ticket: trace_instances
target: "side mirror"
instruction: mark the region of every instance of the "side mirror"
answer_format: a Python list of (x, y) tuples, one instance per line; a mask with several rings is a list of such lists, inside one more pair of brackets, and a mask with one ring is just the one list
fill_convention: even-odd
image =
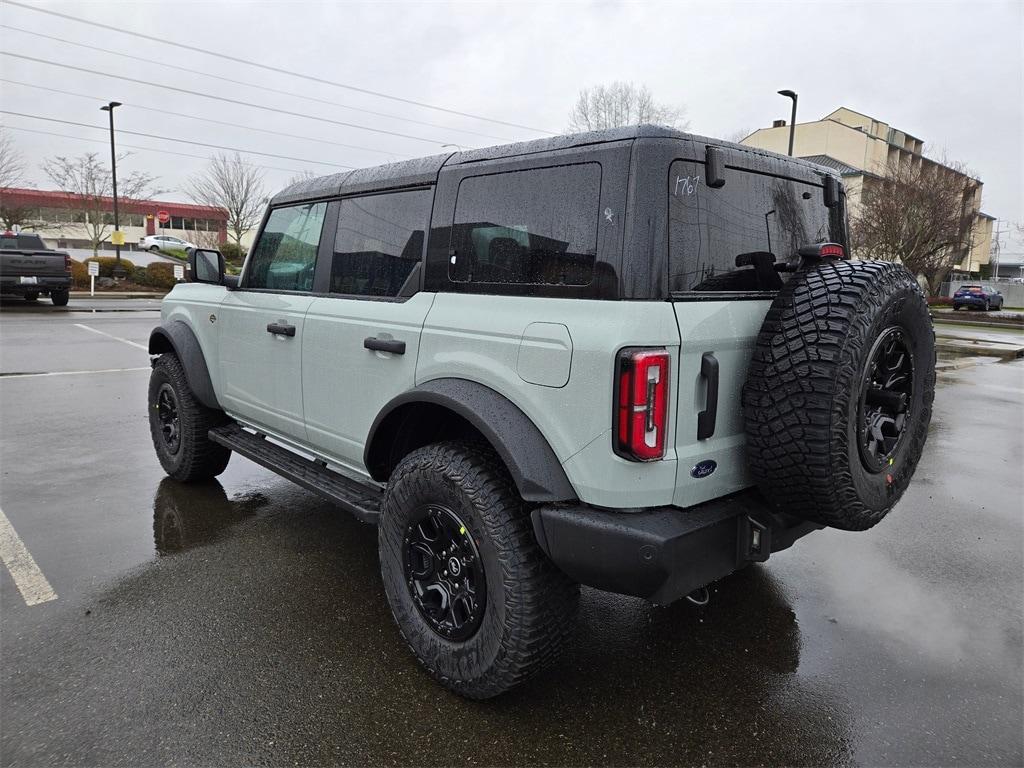
[(192, 282), (215, 284), (220, 285), (224, 284), (224, 258), (218, 250), (194, 248), (189, 250), (188, 261)]
[(725, 185), (724, 169), (724, 165), (720, 148), (712, 146), (706, 146), (705, 155), (705, 181), (707, 186), (711, 188), (719, 188)]

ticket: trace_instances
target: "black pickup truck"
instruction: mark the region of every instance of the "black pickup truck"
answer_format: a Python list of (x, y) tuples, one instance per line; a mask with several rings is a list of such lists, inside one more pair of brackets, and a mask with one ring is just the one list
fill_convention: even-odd
[(64, 306), (68, 304), (72, 279), (71, 258), (66, 252), (48, 249), (40, 235), (6, 232), (0, 235), (0, 293), (17, 295), (30, 302), (36, 301), (40, 295), (49, 295), (54, 306)]

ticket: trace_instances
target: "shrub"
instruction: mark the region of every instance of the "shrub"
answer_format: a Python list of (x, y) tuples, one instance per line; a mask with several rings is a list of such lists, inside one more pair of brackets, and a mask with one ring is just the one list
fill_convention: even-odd
[(246, 256), (246, 251), (242, 247), (235, 243), (231, 242), (227, 242), (220, 245), (219, 249), (224, 258), (227, 263), (240, 265)]
[(165, 289), (172, 289), (177, 282), (174, 276), (174, 265), (169, 263), (153, 262), (145, 271), (145, 281), (143, 284), (156, 288)]
[[(86, 259), (84, 263), (94, 261), (99, 263), (99, 277), (113, 277), (113, 271), (116, 264), (116, 257), (93, 257)], [(132, 278), (135, 270), (135, 264), (127, 259), (121, 258), (121, 265), (125, 272), (127, 278)], [(88, 277), (86, 274), (86, 282), (88, 282)]]
[(929, 306), (952, 306), (953, 302), (951, 297), (928, 297), (927, 301)]
[(187, 261), (188, 257), (187, 251), (183, 249), (160, 249), (161, 253), (167, 256), (178, 259), (182, 261)]
[(77, 287), (87, 287), (89, 284), (89, 277), (87, 272), (87, 268), (83, 262), (72, 259), (71, 263), (72, 267), (72, 282)]

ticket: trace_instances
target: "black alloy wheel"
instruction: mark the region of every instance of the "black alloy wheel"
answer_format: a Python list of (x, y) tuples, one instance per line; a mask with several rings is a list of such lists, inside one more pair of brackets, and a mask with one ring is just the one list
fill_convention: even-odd
[(869, 352), (867, 364), (861, 384), (858, 417), (858, 446), (864, 467), (874, 474), (883, 471), (890, 465), (906, 426), (913, 393), (914, 379), (913, 356), (907, 336), (901, 327), (890, 327), (878, 337)]
[(406, 530), (403, 545), (404, 574), (412, 601), (431, 629), (440, 636), (451, 641), (463, 641), (473, 636), (479, 627), (486, 608), (486, 578), (480, 554), (464, 522), (448, 507), (430, 503), (417, 510)]
[(160, 425), (160, 432), (168, 452), (173, 455), (178, 453), (181, 445), (181, 425), (177, 397), (170, 383), (164, 383), (159, 390), (157, 398), (157, 414)]

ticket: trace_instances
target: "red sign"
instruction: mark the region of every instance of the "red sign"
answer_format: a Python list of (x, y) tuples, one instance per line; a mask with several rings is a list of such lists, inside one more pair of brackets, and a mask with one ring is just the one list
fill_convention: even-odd
[(162, 224), (166, 224), (170, 220), (170, 216), (168, 212), (162, 210), (157, 212), (157, 217), (158, 221)]

